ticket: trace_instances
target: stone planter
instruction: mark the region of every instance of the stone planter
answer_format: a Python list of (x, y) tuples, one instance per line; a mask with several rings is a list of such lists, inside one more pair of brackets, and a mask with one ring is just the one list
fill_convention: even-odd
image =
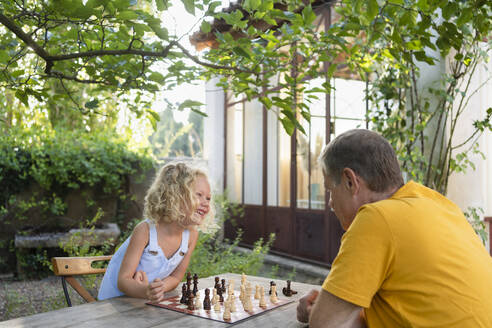
[(15, 241), (17, 264), (17, 274), (23, 277), (23, 269), (20, 264), (21, 263), (20, 258), (29, 252), (30, 249), (35, 249), (58, 248), (69, 243), (75, 246), (81, 246), (89, 243), (90, 246), (99, 246), (111, 239), (116, 240), (120, 234), (120, 230), (116, 223), (105, 223), (103, 227), (98, 229), (72, 229), (64, 233), (44, 233), (36, 235), (27, 236), (15, 234)]
[(111, 238), (117, 239), (120, 234), (120, 230), (116, 223), (106, 223), (101, 229), (72, 229), (64, 233), (45, 233), (29, 236), (15, 235), (15, 248), (47, 248), (58, 247), (71, 241), (76, 245), (82, 245), (87, 242), (92, 246), (97, 246), (102, 245)]

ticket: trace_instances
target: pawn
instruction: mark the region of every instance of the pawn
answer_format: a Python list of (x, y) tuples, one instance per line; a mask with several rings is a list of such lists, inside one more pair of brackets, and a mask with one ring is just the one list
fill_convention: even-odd
[(270, 301), (270, 302), (274, 304), (278, 302), (278, 300), (276, 291), (276, 287), (277, 286), (273, 285), (271, 290)]
[(215, 312), (219, 312), (221, 311), (221, 307), (220, 302), (216, 302), (214, 305), (214, 310)]
[(226, 281), (225, 279), (221, 279), (221, 287), (222, 293), (226, 293), (226, 284), (225, 286)]
[(195, 310), (195, 302), (194, 298), (195, 298), (192, 292), (193, 291), (187, 291), (188, 295), (189, 295), (187, 304), (188, 306), (188, 310), (192, 310), (191, 311)]
[(200, 310), (202, 307), (202, 303), (200, 301), (200, 294), (197, 290), (195, 298), (195, 308), (196, 310)]
[(266, 303), (264, 295), (264, 289), (262, 285), (260, 288), (260, 297), (259, 306), (262, 308), (266, 308)]
[(232, 295), (230, 295), (230, 310), (231, 312), (235, 312), (237, 311), (235, 299), (235, 297), (232, 293)]
[(223, 319), (227, 321), (229, 321), (231, 318), (230, 304), (227, 300), (224, 304), (224, 308)]
[(260, 294), (259, 287), (257, 284), (255, 287), (255, 292), (254, 299), (258, 299), (260, 298)]
[(272, 292), (272, 287), (277, 285), (276, 284), (274, 281), (271, 281), (270, 284), (270, 288), (269, 293), (271, 296)]
[(187, 287), (185, 283), (183, 283), (182, 288), (182, 296), (180, 300), (181, 305), (182, 304), (186, 304), (187, 302), (186, 296), (187, 294)]
[(218, 301), (220, 302), (224, 302), (224, 300), (223, 293), (221, 288), (219, 288), (218, 292), (217, 290), (218, 297)]
[(214, 287), (215, 288), (218, 290), (220, 287), (220, 278), (216, 276), (215, 278), (215, 282)]
[(211, 302), (213, 306), (214, 305), (218, 302), (218, 300), (217, 289), (214, 288), (213, 290), (213, 294)]
[(205, 295), (203, 303), (203, 306), (204, 310), (211, 310), (210, 290), (207, 287), (205, 290)]

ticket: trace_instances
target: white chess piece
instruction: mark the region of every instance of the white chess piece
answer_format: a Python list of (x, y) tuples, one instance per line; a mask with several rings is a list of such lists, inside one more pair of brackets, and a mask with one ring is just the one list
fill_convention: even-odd
[(211, 300), (211, 304), (214, 305), (218, 302), (218, 299), (217, 290), (215, 287), (213, 290), (213, 295)]
[(254, 299), (259, 299), (260, 297), (259, 287), (257, 284), (255, 287), (255, 292)]
[(226, 320), (230, 320), (231, 318), (230, 304), (227, 300), (224, 304), (224, 308), (223, 319)]
[(270, 302), (274, 304), (278, 302), (278, 300), (276, 291), (276, 287), (274, 284), (271, 288)]
[(245, 294), (245, 286), (243, 285), (241, 285), (240, 290), (240, 292), (239, 299), (242, 301), (240, 302), (244, 302)]
[(243, 273), (242, 272), (241, 283), (243, 286), (246, 282), (246, 275)]
[(200, 294), (201, 293), (197, 292), (195, 298), (195, 309), (200, 310), (202, 307), (202, 302), (200, 300)]
[(259, 306), (262, 308), (266, 308), (266, 303), (264, 295), (264, 288), (262, 285), (260, 288), (260, 297)]
[(232, 293), (232, 295), (230, 295), (230, 311), (232, 312), (236, 312), (237, 310), (235, 301), (235, 297)]
[(219, 312), (221, 311), (221, 307), (220, 302), (216, 301), (215, 305), (214, 303), (214, 308), (215, 312)]

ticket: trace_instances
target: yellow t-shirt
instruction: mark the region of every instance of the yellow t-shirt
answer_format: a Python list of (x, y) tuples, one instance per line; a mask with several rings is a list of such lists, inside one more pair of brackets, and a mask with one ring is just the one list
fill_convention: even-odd
[(458, 327), (463, 328), (492, 327), (492, 259), (459, 208), (452, 202), (440, 194), (415, 182), (409, 182), (388, 199), (362, 206), (351, 225), (342, 238), (341, 248), (322, 287), (335, 296), (365, 308), (366, 321), (369, 327)]

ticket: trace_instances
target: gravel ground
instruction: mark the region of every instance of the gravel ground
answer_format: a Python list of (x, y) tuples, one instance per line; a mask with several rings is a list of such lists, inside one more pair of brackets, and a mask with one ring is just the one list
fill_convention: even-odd
[[(66, 303), (61, 282), (59, 277), (52, 276), (41, 280), (16, 281), (9, 277), (4, 277), (0, 278), (0, 321), (3, 321), (15, 318), (53, 310), (66, 307)], [(86, 302), (68, 285), (69, 294), (73, 305), (82, 304)], [(92, 279), (88, 278), (80, 282), (84, 285), (89, 284), (93, 286)], [(98, 285), (102, 277), (98, 277), (94, 284)], [(93, 291), (98, 289), (92, 288), (92, 294), (94, 295)]]

